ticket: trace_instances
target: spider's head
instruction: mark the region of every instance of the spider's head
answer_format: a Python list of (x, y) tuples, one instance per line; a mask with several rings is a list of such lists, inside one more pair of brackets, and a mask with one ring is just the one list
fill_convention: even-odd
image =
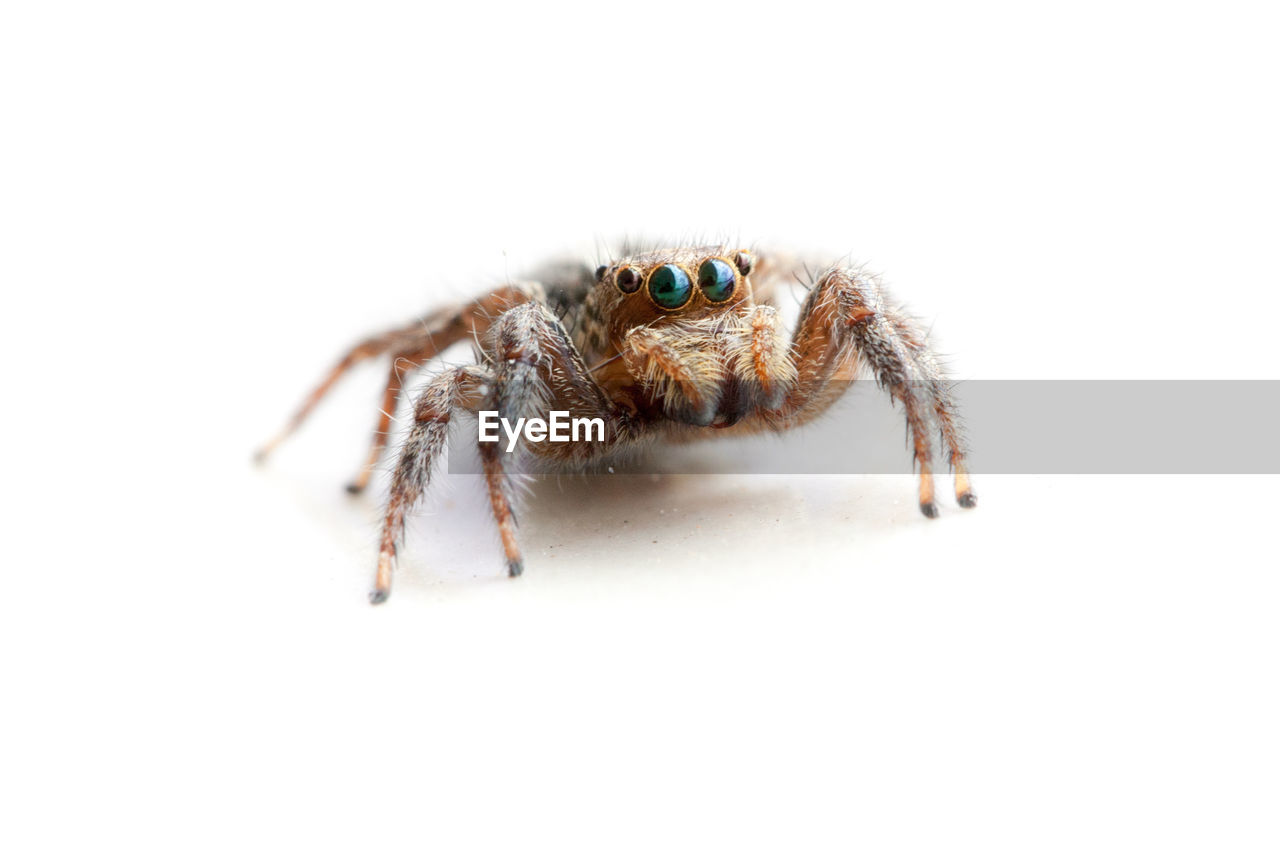
[(747, 251), (726, 249), (720, 246), (684, 249), (656, 251), (626, 257), (596, 270), (597, 285), (613, 297), (607, 301), (614, 306), (615, 314), (630, 319), (629, 325), (651, 322), (670, 316), (695, 319), (718, 313), (732, 306), (751, 300), (749, 277), (755, 258)]

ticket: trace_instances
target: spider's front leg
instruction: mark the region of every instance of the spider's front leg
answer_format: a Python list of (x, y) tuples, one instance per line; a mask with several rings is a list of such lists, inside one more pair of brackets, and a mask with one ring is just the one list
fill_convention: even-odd
[(919, 502), (922, 513), (931, 518), (937, 516), (932, 465), (931, 422), (937, 425), (954, 475), (956, 500), (964, 509), (977, 506), (966, 464), (966, 449), (955, 405), (939, 363), (927, 344), (925, 334), (906, 314), (890, 302), (877, 281), (854, 270), (838, 267), (823, 274), (807, 296), (793, 341), (793, 351), (799, 378), (784, 407), (792, 416), (805, 421), (830, 405), (856, 376), (863, 364), (870, 369), (878, 384), (903, 406), (913, 445), (913, 455), (920, 477)]
[(494, 383), (496, 377), (485, 368), (473, 365), (453, 369), (437, 376), (425, 389), (414, 404), (414, 421), (402, 447), (399, 462), (394, 473), (382, 531), (381, 545), (374, 587), (369, 599), (376, 604), (385, 601), (390, 592), (392, 562), (403, 534), (405, 517), (421, 496), (430, 481), (434, 464), (444, 448), (452, 415), (458, 410), (474, 410), (485, 389)]
[[(493, 410), (510, 423), (534, 415), (543, 416), (551, 409), (569, 411), (573, 416), (600, 417), (605, 423), (604, 441), (575, 445), (558, 445), (565, 459), (587, 459), (632, 438), (632, 428), (625, 413), (617, 409), (591, 377), (562, 324), (541, 302), (529, 301), (505, 312), (491, 325), (483, 348), (489, 364), (460, 368), (440, 376), (428, 386), (415, 405), (414, 422), (403, 447), (393, 480), (384, 522), (372, 603), (381, 603), (389, 596), (392, 567), (407, 515), (429, 481), (431, 468), (443, 447), (453, 411)], [(487, 491), (503, 545), (508, 575), (517, 577), (524, 569), (516, 535), (511, 456), (499, 442), (478, 442)]]

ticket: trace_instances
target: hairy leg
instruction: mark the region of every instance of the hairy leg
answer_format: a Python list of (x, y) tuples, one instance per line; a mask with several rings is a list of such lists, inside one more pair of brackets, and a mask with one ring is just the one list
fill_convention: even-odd
[(902, 405), (912, 441), (913, 457), (920, 477), (919, 500), (921, 510), (927, 517), (937, 517), (932, 466), (931, 423), (938, 425), (955, 477), (956, 497), (961, 506), (971, 509), (976, 503), (965, 462), (966, 451), (953, 398), (936, 358), (927, 346), (925, 335), (907, 315), (891, 303), (876, 281), (851, 269), (835, 268), (820, 277), (806, 299), (792, 345), (799, 379), (784, 408), (790, 416), (803, 421), (813, 417), (837, 399), (865, 365), (881, 387)]
[[(372, 603), (381, 603), (389, 596), (392, 566), (404, 528), (405, 518), (429, 483), (432, 465), (443, 448), (453, 412), (492, 409), (512, 423), (521, 417), (544, 416), (549, 409), (567, 410), (576, 416), (599, 416), (606, 424), (604, 442), (556, 445), (570, 458), (586, 459), (632, 438), (632, 426), (591, 378), (562, 324), (538, 301), (529, 301), (504, 312), (492, 325), (482, 347), (488, 363), (449, 371), (431, 382), (415, 404), (414, 419), (394, 475), (384, 523)], [(498, 443), (478, 442), (488, 495), (503, 545), (509, 576), (519, 576), (523, 567), (516, 535), (512, 457)]]
[(347, 488), (354, 494), (365, 488), (387, 442), (388, 432), (406, 379), (447, 347), (470, 336), (482, 334), (496, 317), (511, 306), (529, 300), (537, 290), (537, 284), (516, 284), (499, 288), (465, 305), (441, 308), (409, 326), (366, 339), (350, 349), (311, 392), (280, 433), (258, 450), (254, 458), (261, 463), (281, 443), (300, 427), (315, 408), (349, 370), (361, 362), (390, 353), (392, 365), (366, 461)]
[[(945, 449), (948, 463), (954, 475), (954, 489), (958, 504), (964, 508), (976, 507), (977, 500), (971, 484), (967, 464), (967, 447), (950, 386), (935, 355), (928, 346), (923, 334), (910, 319), (899, 313), (892, 313), (886, 318), (892, 329), (891, 334), (896, 334), (911, 351), (924, 376), (922, 382), (926, 386), (932, 406), (932, 413)], [(867, 335), (878, 334), (877, 330), (869, 329)]]
[(382, 354), (388, 350), (397, 336), (403, 334), (403, 329), (361, 341), (345, 353), (323, 379), (308, 395), (280, 432), (256, 451), (254, 461), (261, 463), (286, 439), (296, 431), (342, 376), (357, 364)]
[(375, 604), (385, 601), (390, 592), (392, 563), (403, 535), (405, 517), (419, 499), (430, 481), (434, 464), (444, 448), (452, 415), (459, 409), (473, 409), (482, 395), (481, 388), (492, 384), (495, 378), (488, 370), (477, 366), (467, 366), (448, 371), (436, 377), (421, 394), (415, 404), (413, 424), (405, 440), (393, 478), (382, 530), (380, 549), (374, 588), (369, 598)]
[[(550, 410), (565, 410), (578, 417), (598, 417), (607, 424), (603, 441), (593, 445), (562, 445), (563, 453), (580, 461), (599, 454), (630, 437), (624, 417), (593, 380), (565, 328), (546, 306), (530, 301), (503, 314), (494, 325), (488, 351), (493, 353), (493, 369), (497, 377), (489, 399), (499, 417), (513, 423), (522, 418), (547, 415)], [(488, 493), (503, 545), (508, 573), (512, 578), (523, 573), (523, 562), (516, 535), (514, 480), (511, 455), (496, 443), (480, 442), (479, 447)]]
[(366, 488), (389, 438), (390, 429), (403, 387), (405, 373), (416, 371), (426, 359), (418, 360), (403, 359), (399, 356), (392, 359), (389, 375), (371, 446), (365, 462), (353, 480), (347, 486), (347, 491), (352, 494), (358, 494)]

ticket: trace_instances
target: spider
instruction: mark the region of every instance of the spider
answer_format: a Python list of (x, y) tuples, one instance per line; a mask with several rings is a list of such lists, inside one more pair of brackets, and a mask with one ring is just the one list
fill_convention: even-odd
[[(437, 309), (411, 325), (363, 340), (349, 350), (305, 400), (281, 433), (257, 453), (259, 462), (300, 425), (344, 373), (359, 362), (389, 354), (391, 363), (371, 448), (348, 490), (359, 494), (382, 455), (405, 380), (455, 342), (471, 337), (478, 345), (477, 363), (447, 369), (432, 378), (413, 404), (413, 419), (394, 470), (382, 528), (372, 603), (386, 601), (406, 517), (428, 485), (454, 415), (489, 410), (511, 421), (557, 410), (604, 421), (603, 441), (523, 443), (523, 451), (556, 464), (580, 465), (643, 442), (785, 430), (806, 423), (830, 407), (858, 375), (869, 373), (903, 410), (919, 479), (918, 502), (925, 517), (936, 518), (932, 433), (936, 426), (952, 471), (957, 502), (966, 509), (977, 505), (966, 466), (966, 448), (957, 411), (939, 364), (918, 324), (893, 302), (877, 278), (847, 265), (832, 265), (811, 276), (794, 332), (784, 335), (774, 299), (779, 290), (810, 268), (793, 256), (721, 246), (623, 250), (625, 255), (597, 268), (565, 261), (544, 267), (526, 281), (507, 284), (465, 304)], [(512, 508), (515, 481), (511, 458), (499, 443), (477, 442), (482, 470), (511, 578), (523, 573)]]

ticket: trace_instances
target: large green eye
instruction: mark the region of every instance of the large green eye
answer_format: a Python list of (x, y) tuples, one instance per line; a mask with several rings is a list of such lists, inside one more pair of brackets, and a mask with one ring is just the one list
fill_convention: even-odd
[(692, 284), (687, 274), (679, 266), (668, 264), (655, 270), (649, 277), (648, 286), (649, 293), (656, 304), (665, 309), (678, 309), (688, 302), (692, 293)]
[(734, 271), (730, 265), (722, 260), (714, 258), (706, 261), (699, 267), (698, 276), (699, 286), (710, 302), (722, 302), (731, 297), (735, 289), (736, 279)]

